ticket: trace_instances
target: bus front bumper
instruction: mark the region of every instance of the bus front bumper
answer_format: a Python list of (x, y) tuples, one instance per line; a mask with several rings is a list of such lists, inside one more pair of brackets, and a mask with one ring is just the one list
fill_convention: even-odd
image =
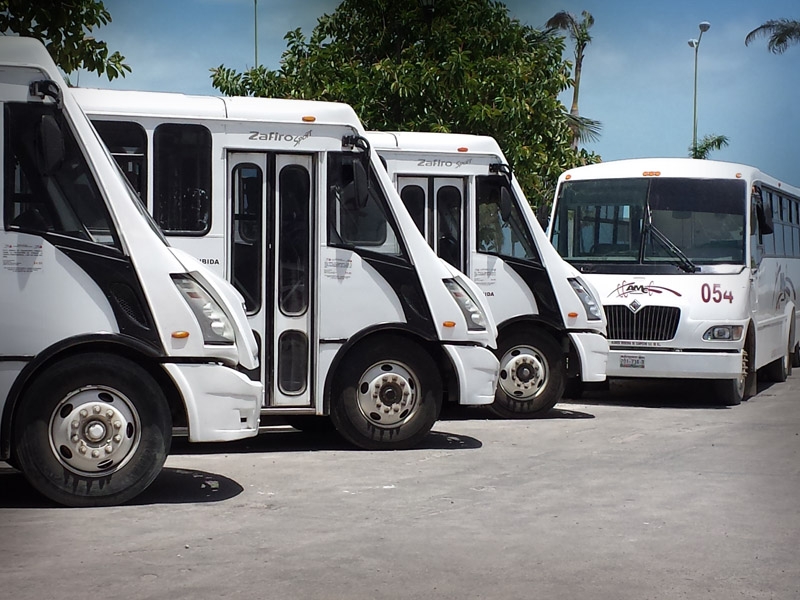
[(607, 339), (599, 333), (581, 332), (579, 333), (569, 333), (570, 339), (579, 356), (581, 367), (581, 380), (584, 382), (600, 382), (605, 381), (606, 377), (609, 351), (609, 345)]
[(459, 404), (466, 405), (485, 405), (490, 404), (494, 401), (496, 387), (499, 376), (499, 363), (497, 358), (489, 349), (479, 346), (458, 346), (445, 344), (444, 347), (452, 362), (457, 374), (459, 393)]
[(165, 363), (164, 367), (178, 387), (184, 402), (188, 419), (189, 442), (210, 442), (238, 440), (254, 436), (258, 433), (259, 419), (263, 395), (263, 387), (260, 382), (252, 381), (243, 374), (231, 368), (217, 364), (185, 364)]
[(734, 379), (742, 372), (742, 351), (721, 353), (697, 352), (660, 351), (629, 349), (631, 350), (611, 350), (609, 354), (607, 372), (608, 377), (639, 378), (673, 378), (696, 379)]

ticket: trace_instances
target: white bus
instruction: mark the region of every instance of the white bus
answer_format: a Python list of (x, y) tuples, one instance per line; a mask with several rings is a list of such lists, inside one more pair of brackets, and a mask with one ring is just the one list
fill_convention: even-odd
[(257, 343), (246, 321), (240, 294), (186, 253), (170, 249), (76, 103), (45, 48), (32, 38), (0, 37), (0, 134), (2, 209), (0, 299), (0, 458), (19, 468), (34, 488), (54, 501), (70, 506), (109, 505), (126, 501), (145, 489), (160, 472), (169, 450), (173, 428), (187, 429), (190, 441), (226, 441), (257, 435), (263, 386), (244, 373), (258, 367)]
[(417, 444), (431, 429), (445, 399), (469, 406), (492, 402), (499, 366), (489, 347), (494, 346), (496, 331), (477, 286), (437, 258), (421, 237), (366, 140), (363, 127), (350, 106), (336, 103), (244, 97), (234, 98), (188, 96), (180, 94), (78, 89), (75, 95), (171, 243), (186, 250), (230, 280), (244, 296), (249, 321), (260, 340), (265, 422), (277, 414), (301, 429), (331, 420), (340, 435), (364, 449), (406, 448)]
[(569, 381), (572, 396), (584, 383), (604, 381), (608, 348), (605, 332), (605, 318), (595, 294), (574, 268), (560, 258), (547, 239), (496, 141), (492, 137), (444, 133), (368, 132), (368, 138), (380, 156), (413, 219), (440, 257), (469, 275), (481, 288), (499, 328), (497, 355), (501, 366), (499, 383), (491, 410), (502, 417), (523, 417), (544, 414), (560, 400)]
[(603, 163), (569, 170), (560, 176), (549, 229), (552, 244), (599, 289), (607, 317), (610, 346), (608, 377), (691, 378), (712, 380), (719, 402), (732, 406), (756, 392), (756, 371), (779, 382), (799, 363), (797, 286), (800, 282), (800, 191), (749, 166), (714, 161), (671, 158), (649, 158)]

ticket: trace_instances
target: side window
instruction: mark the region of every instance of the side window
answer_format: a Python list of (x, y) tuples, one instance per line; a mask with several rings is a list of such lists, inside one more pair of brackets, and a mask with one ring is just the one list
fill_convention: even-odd
[(772, 192), (766, 192), (764, 198), (765, 210), (771, 212), (773, 220), (773, 233), (765, 236), (764, 239), (765, 253), (773, 257), (776, 253), (776, 240), (780, 232), (780, 224), (777, 219), (776, 199)]
[(526, 221), (504, 176), (484, 176), (477, 178), (477, 248), (479, 252), (493, 253), (521, 259), (540, 261)]
[(418, 185), (407, 185), (402, 189), (401, 198), (420, 232), (425, 236), (425, 191)]
[(233, 218), (232, 223), (233, 230), (232, 241), (232, 282), (244, 298), (246, 311), (250, 314), (257, 312), (261, 305), (262, 299), (261, 289), (262, 257), (261, 247), (262, 231), (261, 217), (264, 200), (262, 196), (264, 177), (262, 170), (256, 164), (244, 163), (236, 166), (232, 173)]
[(405, 253), (386, 197), (379, 181), (372, 170), (361, 179), (356, 173), (361, 166), (354, 163), (361, 160), (361, 156), (348, 153), (329, 153), (328, 161), (328, 243), (335, 246), (351, 247), (391, 256), (405, 257)]
[(5, 133), (4, 156), (4, 220), (6, 229), (42, 233), (50, 233), (118, 248), (120, 244), (106, 205), (87, 163), (68, 124), (56, 107), (48, 104), (22, 103), (6, 103), (4, 111)]
[(212, 141), (210, 132), (204, 126), (188, 124), (161, 124), (154, 131), (153, 183), (154, 187), (153, 212), (155, 220), (165, 233), (175, 235), (205, 235), (211, 228), (211, 163)]
[(294, 316), (304, 314), (308, 308), (310, 283), (309, 277), (310, 257), (310, 223), (309, 214), (310, 192), (310, 176), (307, 170), (299, 165), (289, 165), (281, 169), (279, 176), (279, 202), (278, 293), (280, 310), (285, 314)]
[(110, 121), (96, 120), (92, 123), (103, 141), (143, 203), (147, 205), (147, 136), (143, 127), (137, 123), (122, 121)]
[(437, 233), (438, 255), (447, 262), (458, 269), (463, 270), (462, 231), (462, 197), (460, 188), (450, 185), (445, 185), (438, 189), (436, 196), (437, 222)]

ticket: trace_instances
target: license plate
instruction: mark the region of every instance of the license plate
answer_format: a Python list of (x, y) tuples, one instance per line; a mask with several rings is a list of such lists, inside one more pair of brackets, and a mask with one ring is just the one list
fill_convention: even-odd
[(645, 368), (645, 357), (638, 355), (620, 355), (620, 368)]

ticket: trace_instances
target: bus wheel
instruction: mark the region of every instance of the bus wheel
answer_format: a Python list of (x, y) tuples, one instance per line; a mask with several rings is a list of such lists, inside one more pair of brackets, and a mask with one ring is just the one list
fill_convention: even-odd
[(107, 506), (125, 502), (143, 491), (159, 474), (168, 454), (172, 431), (170, 411), (162, 390), (143, 368), (128, 360), (113, 355), (83, 354), (59, 361), (40, 374), (25, 393), (15, 419), (14, 441), (16, 457), (21, 470), (30, 484), (46, 497), (66, 506)]
[(399, 336), (388, 336), (375, 343), (354, 348), (345, 358), (336, 375), (332, 390), (331, 419), (338, 432), (351, 443), (363, 449), (403, 449), (415, 446), (429, 433), (439, 415), (442, 401), (442, 385), (433, 358), (417, 344)]
[(497, 352), (500, 364), (500, 376), (494, 402), (489, 407), (492, 412), (503, 418), (523, 418), (545, 413), (555, 406), (564, 394), (566, 383), (565, 365), (562, 352), (559, 346), (548, 334), (518, 333), (502, 337), (499, 341)]

